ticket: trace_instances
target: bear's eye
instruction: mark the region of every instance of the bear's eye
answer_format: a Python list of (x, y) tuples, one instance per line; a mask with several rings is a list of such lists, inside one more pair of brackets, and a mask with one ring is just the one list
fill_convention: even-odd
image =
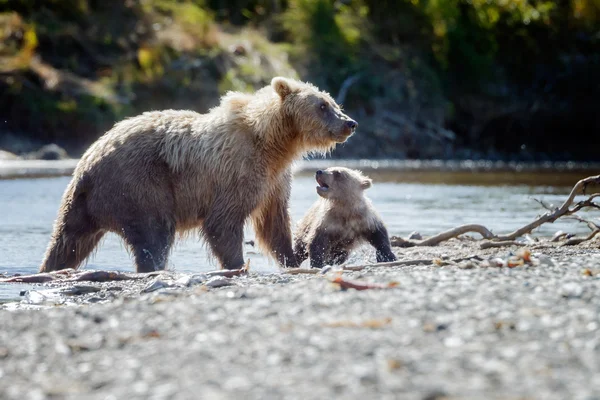
[(341, 175), (339, 171), (333, 171), (333, 174), (335, 178), (339, 178)]
[(323, 103), (320, 105), (320, 109), (323, 111), (325, 111), (327, 108), (327, 103)]

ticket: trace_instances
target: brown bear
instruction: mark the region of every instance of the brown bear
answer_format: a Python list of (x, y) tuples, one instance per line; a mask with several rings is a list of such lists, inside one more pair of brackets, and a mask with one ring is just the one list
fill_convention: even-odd
[(370, 201), (363, 193), (373, 184), (371, 180), (358, 171), (340, 167), (334, 167), (323, 170), (316, 171), (317, 193), (321, 198), (316, 201), (299, 223), (295, 233), (294, 248), (297, 263), (300, 264), (309, 256), (312, 268), (321, 268), (325, 265), (337, 265), (346, 261), (351, 250), (363, 241), (370, 243), (376, 250), (376, 256), (377, 262), (386, 262), (395, 261), (396, 257), (392, 251), (386, 227)]
[(288, 207), (291, 181), (291, 166), (294, 160), (309, 152), (326, 152), (352, 135), (358, 124), (342, 112), (330, 95), (307, 83), (276, 77), (269, 85), (252, 94), (231, 92), (222, 97), (219, 105), (205, 114), (172, 110), (150, 112), (119, 122), (91, 146), (78, 163), (72, 180), (64, 194), (49, 246), (40, 270), (44, 272), (78, 267), (94, 249), (104, 234), (110, 231), (120, 235), (133, 252), (137, 272), (144, 272), (164, 269), (176, 234), (192, 229), (199, 229), (223, 268), (236, 269), (243, 265), (243, 226), (250, 217), (255, 228), (259, 245), (283, 265), (295, 266)]

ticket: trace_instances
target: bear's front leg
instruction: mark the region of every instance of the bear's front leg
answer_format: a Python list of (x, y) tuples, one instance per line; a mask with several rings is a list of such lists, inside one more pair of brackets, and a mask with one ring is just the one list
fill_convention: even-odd
[(379, 222), (376, 226), (374, 230), (366, 234), (366, 239), (376, 250), (376, 258), (377, 262), (387, 262), (396, 261), (396, 257), (391, 248), (391, 245), (386, 228), (382, 222)]
[(308, 252), (307, 245), (303, 239), (304, 238), (300, 238), (296, 237), (295, 240), (294, 249), (294, 253), (296, 260), (297, 265), (300, 266), (309, 256)]
[[(234, 218), (219, 218), (217, 214), (213, 214), (203, 222), (203, 231), (206, 239), (210, 245), (213, 252), (224, 269), (238, 269), (244, 267), (243, 250), (243, 237), (244, 219)], [(223, 221), (227, 221), (226, 225)]]
[(252, 216), (253, 221), (259, 246), (273, 255), (282, 266), (289, 267), (296, 267), (298, 264), (292, 246), (292, 239), (290, 218), (288, 208), (289, 199), (291, 188), (290, 184), (291, 180), (290, 174), (285, 174), (275, 187), (275, 189), (255, 211)]
[(317, 232), (309, 246), (309, 250), (310, 264), (312, 268), (323, 268), (325, 265), (327, 253), (329, 253), (329, 239), (325, 233), (321, 232)]

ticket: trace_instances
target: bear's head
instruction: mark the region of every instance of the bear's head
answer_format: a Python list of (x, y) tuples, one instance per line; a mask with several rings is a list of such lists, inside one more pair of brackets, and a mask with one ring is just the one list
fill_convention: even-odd
[(358, 123), (342, 112), (341, 108), (329, 94), (322, 91), (310, 84), (280, 77), (272, 78), (271, 85), (273, 89), (281, 99), (282, 111), (287, 118), (289, 118), (303, 145), (309, 150), (326, 151), (331, 149), (337, 143), (345, 142), (355, 131)]
[(351, 201), (363, 195), (363, 191), (371, 187), (372, 183), (371, 179), (365, 176), (359, 171), (354, 170), (342, 167), (331, 167), (331, 168), (316, 171), (317, 193), (325, 199), (341, 201)]

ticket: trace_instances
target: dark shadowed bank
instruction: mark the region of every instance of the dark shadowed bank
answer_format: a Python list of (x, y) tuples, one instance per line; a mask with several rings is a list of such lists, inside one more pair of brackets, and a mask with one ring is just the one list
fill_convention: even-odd
[(45, 144), (57, 143), (75, 157), (117, 120), (151, 109), (186, 108), (203, 112), (217, 103), (219, 96), (228, 90), (253, 91), (267, 84), (274, 75), (302, 78), (330, 91), (360, 124), (358, 134), (331, 155), (340, 158), (437, 158), (544, 161), (549, 160), (597, 160), (600, 120), (596, 107), (600, 94), (600, 6), (593, 0), (542, 1), (418, 0), (407, 1), (333, 0), (136, 0), (108, 2), (89, 0), (44, 1), (38, 0), (0, 1), (0, 148), (18, 154), (34, 151)]

